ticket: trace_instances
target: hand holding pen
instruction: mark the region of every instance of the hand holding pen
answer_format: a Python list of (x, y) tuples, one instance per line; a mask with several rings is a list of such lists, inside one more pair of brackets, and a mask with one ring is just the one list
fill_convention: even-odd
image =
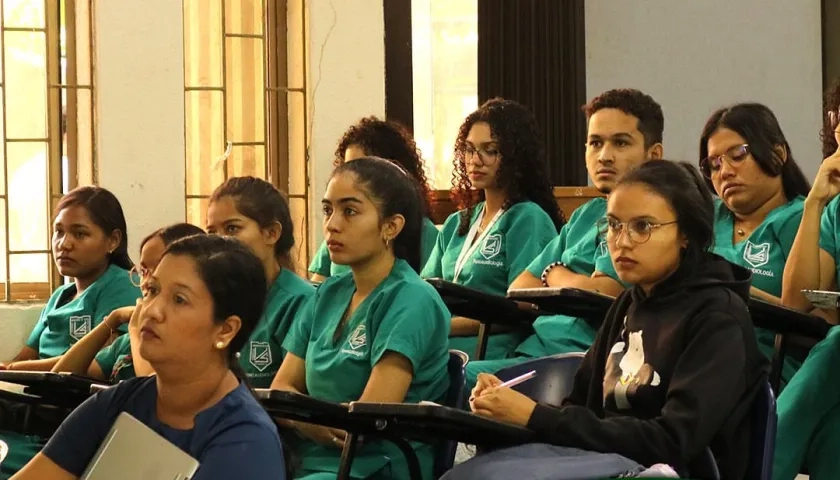
[(475, 414), (525, 427), (537, 403), (524, 395), (510, 388), (535, 377), (537, 372), (532, 371), (525, 374), (504, 382), (492, 375), (480, 374), (476, 386), (473, 390), (470, 400), (470, 408)]

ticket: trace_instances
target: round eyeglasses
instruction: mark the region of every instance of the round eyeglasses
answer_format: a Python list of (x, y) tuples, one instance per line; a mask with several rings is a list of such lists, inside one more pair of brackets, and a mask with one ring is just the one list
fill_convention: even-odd
[(643, 244), (649, 240), (653, 231), (667, 225), (677, 224), (677, 221), (663, 222), (653, 222), (643, 218), (633, 219), (627, 222), (622, 222), (610, 217), (603, 217), (596, 224), (599, 234), (604, 238), (611, 241), (617, 241), (623, 232), (626, 231), (631, 242), (637, 244)]

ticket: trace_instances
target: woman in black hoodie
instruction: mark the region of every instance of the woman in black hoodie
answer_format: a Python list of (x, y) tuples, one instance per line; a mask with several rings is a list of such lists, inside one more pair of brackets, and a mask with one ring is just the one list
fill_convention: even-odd
[(708, 252), (713, 239), (713, 203), (709, 192), (696, 170), (689, 164), (652, 160), (626, 175), (609, 197), (606, 217), (600, 222), (617, 272), (623, 282), (634, 285), (616, 299), (577, 373), (572, 392), (559, 408), (537, 403), (509, 388), (500, 388), (499, 378), (482, 374), (472, 394), (471, 409), (477, 414), (525, 426), (535, 431), (540, 442), (481, 455), (453, 469), (446, 479), (498, 478), (539, 479), (590, 478), (608, 474), (603, 467), (608, 462), (618, 472), (637, 473), (655, 464), (668, 464), (681, 475), (704, 476), (704, 450), (710, 446), (718, 464), (722, 478), (737, 479), (745, 476), (749, 453), (750, 411), (754, 397), (767, 381), (767, 359), (759, 352), (748, 308), (750, 272)]

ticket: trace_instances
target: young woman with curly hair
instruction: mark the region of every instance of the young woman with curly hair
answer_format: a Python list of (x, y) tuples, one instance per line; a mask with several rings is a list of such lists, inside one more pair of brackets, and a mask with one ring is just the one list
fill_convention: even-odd
[[(400, 166), (409, 176), (413, 178), (422, 197), (423, 212), (426, 217), (423, 227), (421, 247), (422, 249), (421, 266), (425, 263), (434, 247), (439, 232), (429, 217), (431, 211), (430, 204), (432, 195), (421, 155), (411, 134), (406, 128), (396, 122), (380, 120), (373, 115), (362, 119), (346, 131), (340, 140), (336, 149), (334, 164), (336, 168), (345, 163), (366, 156), (372, 156), (386, 159)], [(349, 268), (331, 262), (326, 242), (322, 242), (309, 267), (312, 281), (319, 282), (333, 275), (349, 272)]]
[[(840, 329), (833, 327), (825, 339), (813, 348), (805, 361), (778, 398), (777, 409), (778, 416), (777, 445), (773, 469), (774, 479), (792, 480), (805, 466), (812, 480), (833, 479), (840, 477), (840, 458), (835, 451), (840, 438), (840, 388), (835, 380), (837, 366), (840, 362)], [(838, 221), (840, 213), (840, 121), (840, 77), (825, 95), (825, 116), (821, 135), (825, 157), (810, 191), (805, 200), (801, 223), (785, 267), (783, 283), (783, 303), (787, 306), (808, 311), (814, 308), (801, 292), (801, 289), (837, 290), (840, 271), (840, 247)], [(836, 311), (826, 312), (818, 310), (812, 311), (837, 323)]]
[[(453, 198), (460, 209), (446, 220), (434, 250), (421, 276), (437, 277), (497, 295), (505, 295), (509, 284), (557, 234), (564, 222), (553, 196), (543, 152), (542, 138), (535, 118), (529, 110), (515, 102), (498, 98), (488, 101), (466, 118), (459, 131), (454, 150)], [(479, 322), (467, 318), (453, 317), (449, 347), (469, 352), (475, 349)], [(513, 333), (501, 333), (490, 336), (486, 358), (506, 358), (522, 338)]]

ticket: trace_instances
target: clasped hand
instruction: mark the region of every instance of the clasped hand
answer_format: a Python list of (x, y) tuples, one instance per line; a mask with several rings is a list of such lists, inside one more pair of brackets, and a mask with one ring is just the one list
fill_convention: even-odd
[(536, 406), (536, 402), (524, 395), (508, 387), (501, 387), (502, 381), (493, 375), (487, 374), (479, 374), (476, 385), (471, 392), (470, 401), (470, 408), (475, 414), (524, 427), (528, 424), (530, 418)]

